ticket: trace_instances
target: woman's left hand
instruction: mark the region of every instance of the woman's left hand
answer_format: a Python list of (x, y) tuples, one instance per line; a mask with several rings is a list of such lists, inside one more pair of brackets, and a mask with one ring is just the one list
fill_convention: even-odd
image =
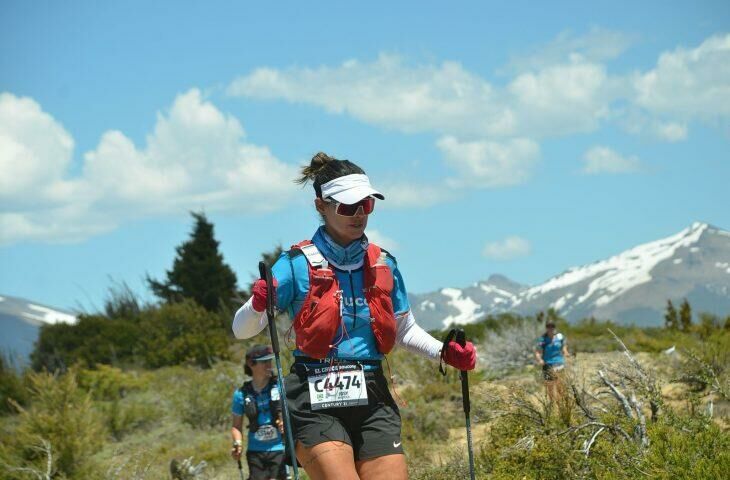
[(448, 343), (445, 351), (443, 353), (443, 358), (446, 363), (462, 371), (471, 370), (475, 369), (477, 355), (476, 354), (476, 350), (473, 344), (467, 341), (463, 347), (453, 340)]

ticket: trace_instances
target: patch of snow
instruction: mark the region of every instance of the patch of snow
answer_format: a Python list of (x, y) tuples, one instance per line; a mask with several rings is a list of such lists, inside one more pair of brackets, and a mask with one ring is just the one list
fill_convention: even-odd
[(559, 311), (563, 309), (566, 304), (570, 299), (574, 297), (574, 293), (568, 293), (557, 300), (551, 304), (551, 307)]
[(727, 270), (725, 271), (730, 274), (730, 262), (716, 262), (715, 265), (718, 268)]
[(695, 253), (699, 251), (700, 250), (699, 247), (692, 247), (691, 249), (690, 247), (690, 252)]
[(425, 300), (420, 304), (420, 310), (423, 311), (428, 310), (435, 310), (436, 305), (433, 301)]
[(6, 299), (4, 297), (0, 296), (0, 302), (4, 301)]
[(65, 323), (74, 324), (77, 320), (76, 316), (41, 306), (32, 304), (27, 305), (32, 311), (27, 311), (22, 313), (23, 316), (32, 320), (40, 321), (49, 324)]
[(510, 299), (516, 300), (517, 296), (505, 290), (499, 288), (493, 285), (485, 284), (481, 284), (480, 289), (486, 293), (491, 293), (501, 295)]
[(482, 315), (481, 310), (481, 306), (468, 297), (463, 298), (461, 290), (452, 288), (444, 288), (440, 292), (451, 299), (446, 303), (455, 308), (459, 313), (456, 315), (450, 315), (443, 320), (444, 327), (446, 327), (452, 324), (463, 324), (472, 323), (477, 320)]
[(673, 264), (677, 265), (681, 263), (682, 263), (683, 260), (680, 258), (678, 258), (673, 260)]
[(577, 299), (576, 303), (584, 302), (600, 291), (601, 295), (597, 301), (601, 305), (607, 304), (621, 294), (652, 279), (650, 272), (659, 263), (672, 257), (678, 249), (690, 247), (697, 242), (704, 231), (708, 228), (708, 224), (696, 223), (691, 226), (672, 236), (635, 247), (611, 258), (581, 267), (574, 267), (542, 284), (527, 290), (522, 294), (519, 303), (524, 299), (528, 300), (552, 291), (569, 287), (584, 281), (590, 281), (585, 293)]

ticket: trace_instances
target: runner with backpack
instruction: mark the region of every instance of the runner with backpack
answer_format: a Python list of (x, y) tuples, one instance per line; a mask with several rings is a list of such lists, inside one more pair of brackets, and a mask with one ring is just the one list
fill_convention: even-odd
[(240, 463), (242, 453), (243, 417), (247, 417), (248, 429), (246, 457), (250, 480), (277, 480), (286, 479), (285, 451), (282, 439), (283, 427), (281, 400), (276, 377), (272, 375), (272, 360), (274, 356), (271, 347), (263, 345), (255, 345), (246, 352), (244, 371), (253, 378), (244, 383), (234, 394), (232, 407), (233, 425), (231, 432), (233, 440), (232, 457)]
[(329, 479), (406, 479), (408, 474), (402, 446), (400, 412), (390, 393), (381, 362), (396, 344), (414, 353), (436, 360), (440, 358), (462, 371), (474, 369), (477, 354), (472, 343), (451, 341), (443, 345), (417, 325), (409, 304), (406, 289), (395, 259), (390, 253), (369, 241), (364, 232), (377, 200), (384, 200), (384, 196), (372, 187), (364, 171), (354, 163), (318, 153), (304, 169), (298, 183), (312, 182), (316, 196), (314, 203), (323, 223), (311, 239), (299, 242), (281, 256), (272, 268), (272, 293), (263, 279), (254, 283), (252, 297), (236, 312), (232, 328), (237, 338), (250, 338), (265, 328), (268, 323), (265, 314), (267, 296), (272, 295), (279, 311), (287, 311), (292, 319), (295, 346), (294, 363), (284, 383), (298, 460), (312, 480)]
[(543, 377), (549, 399), (553, 402), (557, 401), (563, 398), (565, 394), (565, 363), (569, 356), (566, 337), (561, 333), (557, 333), (555, 321), (549, 319), (546, 324), (546, 332), (538, 338), (534, 351), (536, 360), (542, 369)]

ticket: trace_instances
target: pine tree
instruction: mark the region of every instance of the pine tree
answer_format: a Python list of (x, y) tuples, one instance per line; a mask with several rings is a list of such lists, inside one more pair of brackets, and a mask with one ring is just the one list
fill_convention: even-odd
[(665, 327), (669, 329), (674, 330), (678, 329), (679, 325), (678, 315), (676, 310), (671, 301), (672, 300), (667, 300), (666, 312), (664, 316), (665, 320)]
[(691, 329), (692, 323), (692, 314), (690, 305), (685, 298), (680, 307), (679, 314), (679, 318), (681, 330), (687, 332)]
[(186, 298), (191, 298), (208, 311), (216, 311), (223, 307), (228, 307), (237, 290), (237, 281), (235, 273), (224, 261), (218, 250), (219, 243), (214, 236), (214, 228), (203, 213), (190, 212), (196, 222), (188, 240), (176, 248), (177, 255), (174, 261), (172, 270), (166, 272), (167, 276), (166, 281), (162, 282), (153, 279), (148, 276), (147, 281), (154, 294), (168, 303), (178, 302)]

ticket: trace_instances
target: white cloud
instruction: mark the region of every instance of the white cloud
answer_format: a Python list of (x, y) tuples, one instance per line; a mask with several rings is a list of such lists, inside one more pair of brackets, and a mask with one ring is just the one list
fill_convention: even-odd
[[(349, 115), (364, 122), (405, 132), (432, 132), (444, 136), (492, 141), (518, 137), (534, 140), (594, 131), (606, 123), (620, 120), (631, 133), (649, 134), (659, 140), (678, 141), (686, 138), (689, 120), (714, 121), (727, 118), (730, 113), (730, 34), (710, 38), (694, 49), (681, 48), (660, 54), (656, 69), (632, 74), (610, 74), (604, 62), (620, 55), (635, 40), (634, 36), (595, 27), (582, 37), (565, 32), (534, 55), (513, 62), (512, 75), (504, 86), (497, 85), (453, 62), (411, 65), (398, 56), (383, 54), (371, 62), (349, 60), (339, 65), (310, 68), (293, 67), (285, 69), (261, 68), (234, 80), (228, 87), (229, 95), (263, 99), (280, 99), (317, 105), (332, 113)], [(626, 112), (634, 111), (643, 119), (639, 122)]]
[(665, 123), (657, 123), (655, 126), (655, 132), (658, 137), (670, 142), (675, 142), (687, 139), (687, 125), (674, 122), (667, 122)]
[(544, 137), (594, 131), (598, 127), (601, 120), (608, 118), (610, 111), (610, 104), (618, 95), (619, 82), (610, 80), (603, 65), (588, 62), (580, 56), (573, 55), (568, 63), (553, 65), (534, 73), (525, 73), (518, 76), (509, 84), (508, 90), (514, 98), (513, 106), (519, 113), (517, 130), (524, 135)]
[(399, 247), (399, 243), (390, 237), (382, 234), (379, 230), (373, 229), (368, 229), (366, 233), (368, 240), (387, 250), (391, 252), (397, 251)]
[(530, 177), (532, 169), (539, 157), (540, 152), (539, 145), (535, 142), (528, 139), (513, 139), (502, 142), (482, 141), (463, 142), (452, 136), (440, 138), (436, 145), (442, 152), (448, 164), (454, 167), (460, 174), (459, 178), (451, 179), (450, 183), (455, 187), (463, 185), (486, 187), (499, 187), (515, 185), (523, 183)]
[(577, 35), (570, 31), (561, 32), (557, 37), (545, 45), (534, 47), (530, 54), (516, 56), (512, 58), (509, 64), (509, 70), (518, 72), (532, 70), (539, 70), (563, 62), (575, 54), (594, 62), (600, 62), (616, 58), (629, 48), (637, 40), (636, 36), (623, 32), (615, 31), (599, 27), (592, 27), (588, 32), (582, 35)]
[(26, 97), (17, 97), (8, 93), (0, 93), (0, 203), (7, 208), (16, 205), (32, 204), (47, 198), (57, 184), (70, 164), (74, 146), (73, 140), (66, 130), (40, 107), (33, 99)]
[(620, 126), (630, 133), (636, 135), (642, 135), (669, 142), (679, 142), (687, 139), (688, 133), (688, 127), (686, 122), (667, 121), (663, 121), (644, 112), (637, 108), (632, 108), (623, 113), (619, 122)]
[(607, 115), (609, 104), (615, 94), (615, 82), (609, 80), (603, 66), (589, 61), (579, 55), (573, 55), (562, 63), (552, 64), (538, 71), (519, 75), (505, 88), (496, 87), (486, 80), (466, 70), (457, 62), (444, 62), (439, 65), (408, 66), (399, 56), (382, 54), (370, 63), (351, 60), (334, 67), (274, 69), (260, 68), (233, 81), (227, 90), (230, 95), (264, 99), (284, 99), (293, 103), (303, 102), (319, 106), (332, 113), (350, 115), (365, 122), (407, 132), (427, 132), (476, 137), (502, 137), (525, 136), (533, 138), (594, 130), (600, 120)]
[[(447, 164), (455, 168), (458, 177), (450, 179), (449, 187), (490, 188), (521, 184), (527, 180), (539, 157), (539, 138), (595, 130), (610, 114), (610, 102), (616, 97), (619, 83), (609, 77), (602, 65), (593, 63), (578, 55), (573, 55), (562, 63), (548, 66), (538, 71), (521, 74), (504, 87), (496, 87), (454, 62), (411, 66), (395, 55), (381, 55), (370, 63), (350, 60), (333, 67), (273, 69), (261, 68), (235, 80), (228, 87), (229, 95), (265, 99), (279, 98), (292, 102), (303, 102), (319, 106), (332, 113), (349, 115), (368, 123), (407, 132), (435, 132), (443, 136), (437, 143)], [(417, 185), (399, 189), (394, 202), (403, 205), (423, 204), (423, 189)], [(432, 188), (434, 202), (450, 195), (445, 188)]]
[(730, 118), (730, 33), (711, 37), (694, 49), (680, 47), (670, 52), (661, 53), (655, 68), (634, 78), (635, 98), (636, 104), (652, 113), (682, 119), (696, 118), (709, 121)]
[(610, 174), (629, 173), (640, 171), (640, 162), (637, 156), (624, 157), (608, 147), (600, 146), (595, 146), (588, 150), (584, 156), (585, 163), (584, 164), (583, 172), (587, 174), (599, 174), (606, 173)]
[(319, 106), (332, 113), (347, 114), (366, 122), (406, 132), (437, 131), (444, 132), (467, 129), (476, 134), (497, 133), (505, 128), (503, 108), (497, 104), (492, 86), (478, 76), (468, 72), (458, 62), (444, 62), (438, 65), (408, 66), (399, 56), (382, 54), (374, 61), (369, 63), (351, 60), (334, 67), (274, 69), (260, 68), (233, 81), (228, 88), (229, 95), (266, 99), (284, 99), (294, 103), (303, 102)]
[[(291, 181), (296, 175), (296, 168), (280, 161), (265, 147), (247, 143), (243, 128), (237, 119), (223, 113), (203, 98), (200, 90), (192, 89), (177, 97), (168, 112), (158, 113), (156, 126), (142, 149), (120, 131), (106, 131), (94, 150), (85, 153), (80, 175), (71, 176), (69, 172), (73, 141), (63, 128), (34, 101), (4, 93), (0, 98), (0, 185), (13, 187), (1, 189), (3, 202), (0, 211), (0, 244), (28, 239), (50, 241), (77, 240), (112, 229), (125, 220), (153, 215), (184, 212), (188, 210), (203, 208), (207, 211), (264, 211), (276, 209), (286, 203), (293, 192)], [(13, 185), (17, 176), (21, 189)], [(264, 193), (267, 201), (260, 201)]]
[(530, 254), (531, 248), (529, 241), (519, 236), (510, 236), (502, 240), (488, 243), (487, 243), (483, 250), (483, 256), (493, 260), (497, 260), (504, 261), (526, 256)]

